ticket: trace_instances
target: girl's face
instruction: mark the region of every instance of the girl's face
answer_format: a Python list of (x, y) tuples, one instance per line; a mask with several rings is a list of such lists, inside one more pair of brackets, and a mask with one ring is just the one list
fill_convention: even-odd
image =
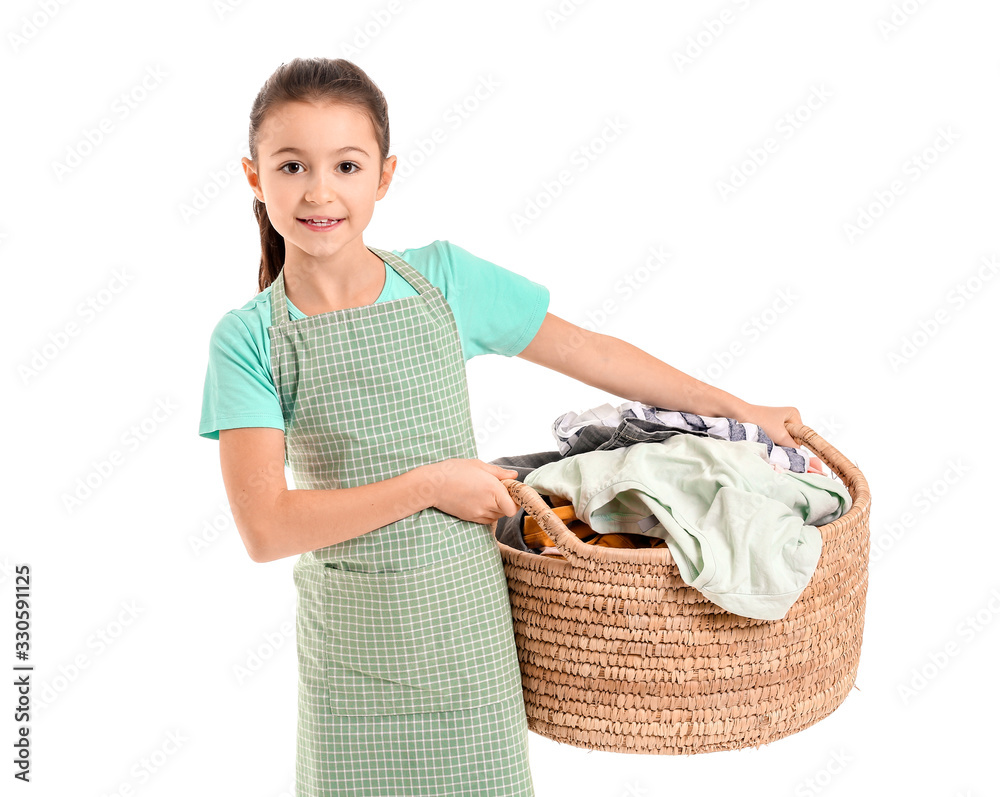
[[(285, 241), (286, 263), (324, 260), (342, 252), (359, 254), (363, 246), (361, 235), (372, 217), (375, 202), (386, 194), (396, 163), (396, 157), (391, 155), (379, 169), (379, 149), (371, 122), (366, 114), (354, 106), (330, 102), (318, 103), (294, 101), (282, 104), (269, 112), (259, 130), (256, 162), (242, 158), (245, 174), (258, 199), (264, 203), (271, 223)], [(312, 228), (302, 220), (311, 217), (339, 220), (332, 227)]]

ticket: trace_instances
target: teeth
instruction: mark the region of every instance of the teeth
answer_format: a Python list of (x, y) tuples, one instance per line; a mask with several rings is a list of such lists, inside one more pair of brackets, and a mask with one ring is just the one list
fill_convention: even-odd
[(307, 219), (308, 222), (313, 224), (328, 225), (335, 223), (336, 220), (332, 219)]

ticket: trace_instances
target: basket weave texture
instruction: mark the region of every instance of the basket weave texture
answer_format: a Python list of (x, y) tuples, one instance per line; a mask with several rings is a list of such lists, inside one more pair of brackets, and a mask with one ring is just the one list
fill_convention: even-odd
[(811, 449), (843, 481), (853, 501), (850, 510), (837, 520), (819, 527), (824, 545), (811, 581), (783, 620), (756, 620), (726, 612), (683, 581), (667, 547), (629, 550), (584, 544), (530, 486), (513, 479), (502, 480), (513, 498), (547, 532), (565, 559), (516, 550), (498, 541), (508, 584), (529, 729), (550, 739), (593, 750), (653, 754), (691, 754), (760, 746), (807, 728), (837, 709), (855, 683), (862, 642), (868, 570), (870, 492), (861, 471), (807, 425), (785, 424), (794, 441)]

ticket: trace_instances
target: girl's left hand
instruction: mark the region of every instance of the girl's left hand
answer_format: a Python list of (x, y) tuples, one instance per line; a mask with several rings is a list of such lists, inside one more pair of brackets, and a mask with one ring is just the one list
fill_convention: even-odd
[(772, 407), (757, 405), (750, 405), (748, 421), (756, 424), (764, 430), (776, 445), (798, 448), (798, 444), (791, 438), (785, 427), (785, 422), (789, 421), (796, 424), (802, 423), (799, 411), (793, 407)]

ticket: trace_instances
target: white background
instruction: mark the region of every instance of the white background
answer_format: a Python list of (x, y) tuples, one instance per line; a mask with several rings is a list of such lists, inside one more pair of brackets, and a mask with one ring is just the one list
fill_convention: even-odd
[[(365, 242), (397, 250), (446, 239), (550, 288), (550, 313), (625, 340), (754, 404), (788, 405), (862, 469), (872, 490), (872, 555), (864, 643), (856, 687), (829, 719), (759, 749), (684, 757), (595, 753), (529, 735), (532, 769), (539, 797), (633, 797), (637, 795), (994, 794), (1000, 582), (997, 570), (995, 379), (998, 301), (998, 6), (985, 0), (945, 2), (535, 2), (212, 3), (14, 1), (0, 19), (3, 116), (0, 256), (5, 284), (6, 510), (0, 548), (0, 658), (13, 667), (13, 566), (32, 565), (32, 783), (12, 788), (15, 689), (1, 691), (4, 794), (276, 797), (293, 793), (296, 680), (293, 559), (252, 563), (230, 518), (215, 443), (197, 436), (210, 331), (223, 314), (256, 294), (259, 247), (250, 191), (239, 169), (252, 99), (272, 70), (296, 56), (348, 57), (367, 71), (389, 98), (392, 151), (409, 171), (378, 205)], [(516, 358), (489, 355), (467, 364), (481, 459), (555, 448), (549, 427), (556, 415), (624, 400)], [(749, 156), (770, 137), (776, 145), (759, 166)], [(558, 194), (547, 187), (564, 168), (573, 178)], [(650, 249), (670, 252), (660, 269), (647, 268)], [(742, 170), (750, 175), (726, 196), (720, 186)], [(436, 127), (446, 138), (430, 152), (420, 148)], [(87, 480), (97, 486), (75, 504), (66, 500)], [(102, 118), (112, 122), (103, 140), (87, 145)], [(124, 116), (119, 96), (143, 95)], [(75, 151), (80, 161), (65, 174), (56, 171)], [(516, 221), (533, 206), (545, 206), (524, 226)], [(79, 310), (90, 300), (102, 309), (91, 318)]]

